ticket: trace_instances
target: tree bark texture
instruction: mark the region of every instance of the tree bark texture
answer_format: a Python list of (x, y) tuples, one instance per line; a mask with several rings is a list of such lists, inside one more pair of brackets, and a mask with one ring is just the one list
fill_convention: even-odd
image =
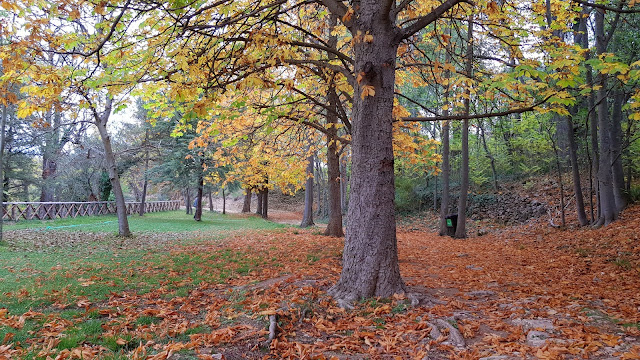
[[(355, 86), (353, 99), (352, 162), (351, 192), (347, 220), (347, 231), (343, 256), (343, 267), (339, 281), (330, 290), (330, 294), (336, 298), (351, 301), (373, 296), (388, 296), (406, 291), (400, 275), (397, 253), (396, 228), (394, 194), (394, 157), (392, 143), (392, 129), (396, 55), (398, 43), (393, 39), (394, 27), (389, 18), (389, 12), (385, 10), (385, 2), (366, 1), (362, 3), (352, 34), (358, 30), (373, 36), (372, 43), (362, 42), (355, 44), (355, 74), (363, 74), (361, 83)], [(362, 95), (364, 86), (373, 86), (376, 95)]]
[[(469, 145), (468, 141), (469, 135), (469, 120), (464, 119), (462, 125), (462, 150), (461, 179), (460, 194), (458, 204), (458, 218), (455, 236), (457, 238), (466, 238), (466, 210), (469, 185)], [(473, 18), (470, 14), (468, 23), (467, 46), (467, 52), (466, 75), (471, 79), (473, 62)], [(471, 92), (469, 88), (464, 91), (467, 95), (464, 100), (464, 114), (467, 115), (470, 113), (470, 100)]]
[(481, 138), (483, 148), (487, 157), (490, 161), (491, 171), (492, 169), (493, 186), (495, 191), (498, 191), (499, 189), (497, 178), (496, 161), (487, 144), (483, 124), (479, 124), (479, 130)]
[(622, 160), (622, 141), (623, 137), (622, 130), (622, 120), (623, 116), (622, 111), (622, 107), (626, 101), (624, 93), (620, 91), (614, 95), (613, 107), (611, 117), (611, 121), (610, 134), (611, 138), (612, 174), (613, 187), (616, 210), (619, 214), (626, 207), (628, 202), (627, 195), (625, 191), (625, 185), (624, 172)]
[(192, 213), (191, 192), (190, 194), (190, 191), (188, 187), (185, 190), (185, 196), (184, 194), (185, 200), (186, 214), (188, 215)]
[[(607, 97), (608, 97), (607, 83), (605, 74), (599, 73), (596, 78), (596, 82), (600, 87), (597, 92), (598, 102), (598, 135), (600, 142), (600, 156), (598, 178), (600, 199), (600, 206), (601, 212), (598, 224), (602, 225), (606, 225), (617, 219), (617, 214), (613, 188), (611, 141), (609, 127), (610, 125), (609, 118)], [(595, 19), (596, 39), (596, 48), (598, 55), (603, 54), (606, 50), (606, 43), (604, 31), (604, 10), (600, 9), (596, 9)]]
[(268, 187), (265, 187), (262, 191), (262, 197), (261, 195), (262, 205), (261, 214), (262, 218), (267, 219), (268, 217), (268, 197), (269, 191)]
[(589, 223), (585, 212), (583, 194), (581, 184), (578, 160), (577, 157), (577, 148), (574, 131), (574, 124), (572, 119), (572, 115), (566, 116), (567, 128), (567, 138), (569, 146), (569, 154), (572, 171), (572, 177), (575, 197), (576, 199), (576, 210), (579, 222), (581, 226), (585, 226)]
[(330, 85), (329, 96), (329, 110), (326, 117), (327, 123), (327, 171), (329, 204), (329, 220), (324, 235), (328, 236), (339, 237), (344, 236), (342, 220), (340, 173), (340, 161), (338, 151), (338, 141), (337, 130), (338, 118), (336, 113), (338, 97), (332, 85)]
[(263, 209), (262, 211), (263, 203), (263, 191), (261, 190), (259, 190), (257, 194), (257, 199), (256, 214), (258, 215), (262, 215)]
[(251, 202), (252, 192), (251, 187), (247, 186), (245, 194), (245, 196), (242, 211), (242, 213), (246, 213), (251, 212), (250, 208), (251, 206)]
[[(440, 212), (440, 226), (439, 235), (443, 236), (447, 234), (447, 227), (446, 218), (449, 214), (450, 186), (450, 121), (444, 121), (442, 127), (441, 135), (442, 145), (442, 190)], [(447, 85), (444, 95), (446, 108), (443, 111), (443, 116), (449, 116), (449, 85)], [(445, 78), (449, 79), (450, 73), (448, 69), (445, 73)], [(448, 51), (446, 59), (450, 63), (450, 56)]]
[(300, 227), (305, 228), (314, 225), (313, 216), (313, 204), (314, 200), (313, 195), (313, 190), (314, 178), (313, 176), (315, 160), (313, 155), (308, 157), (308, 163), (306, 172), (307, 176), (305, 187), (305, 201), (304, 205), (303, 218)]
[(225, 190), (226, 189), (222, 188), (222, 198), (223, 202), (222, 207), (222, 214), (225, 215), (226, 213), (226, 195)]
[[(204, 180), (204, 174), (203, 174), (201, 169), (200, 169), (198, 181), (197, 193), (196, 198), (196, 204), (194, 216), (194, 220), (199, 221), (201, 221), (202, 217), (202, 211), (203, 207), (202, 202), (203, 198)], [(202, 167), (202, 162), (201, 165)]]
[[(0, 179), (4, 179), (4, 161), (5, 139), (5, 131), (8, 115), (8, 108), (5, 104), (2, 107), (2, 113), (0, 121)], [(3, 242), (3, 229), (4, 203), (4, 193), (5, 187), (3, 181), (0, 185), (0, 244), (4, 243)]]
[(116, 164), (116, 160), (113, 151), (109, 135), (106, 126), (111, 112), (112, 104), (112, 99), (108, 98), (104, 113), (100, 116), (96, 116), (95, 123), (98, 129), (103, 145), (105, 152), (105, 165), (107, 169), (113, 193), (115, 198), (118, 222), (119, 234), (120, 236), (127, 237), (131, 235), (129, 227), (124, 196), (122, 189)]
[(145, 159), (143, 187), (141, 196), (139, 214), (141, 216), (143, 216), (145, 212), (145, 207), (147, 191), (148, 183), (148, 177), (147, 172), (148, 174), (149, 160), (149, 129), (146, 129), (145, 134)]
[(348, 182), (347, 165), (347, 156), (342, 156), (340, 163), (341, 183), (340, 181), (341, 189), (341, 208), (344, 215), (348, 206), (348, 191), (347, 186)]

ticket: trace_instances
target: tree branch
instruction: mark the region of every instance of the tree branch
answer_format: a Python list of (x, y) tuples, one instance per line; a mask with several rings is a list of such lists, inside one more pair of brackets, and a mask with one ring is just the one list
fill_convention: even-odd
[(469, 4), (474, 5), (472, 1), (468, 0), (447, 0), (439, 6), (434, 9), (428, 14), (424, 16), (418, 18), (410, 25), (400, 30), (400, 32), (394, 40), (398, 43), (403, 40), (409, 37), (418, 32), (433, 22), (442, 17), (443, 14), (452, 8), (459, 3), (464, 2)]
[(354, 62), (351, 58), (339, 51), (330, 47), (318, 44), (309, 43), (298, 41), (289, 41), (288, 44), (296, 46), (313, 48), (317, 49), (322, 50), (335, 55), (339, 58), (351, 64)]
[(547, 101), (551, 97), (547, 97), (547, 98), (532, 105), (527, 107), (513, 109), (500, 112), (489, 113), (469, 115), (457, 115), (445, 116), (423, 117), (410, 117), (402, 118), (401, 121), (422, 122), (433, 121), (456, 120), (468, 120), (485, 118), (496, 117), (504, 116), (512, 114), (517, 114), (532, 111), (537, 107), (541, 105)]
[(625, 9), (608, 6), (601, 4), (592, 3), (588, 1), (584, 0), (572, 0), (572, 1), (585, 6), (591, 7), (623, 14), (631, 14), (640, 13), (640, 9)]
[(343, 19), (349, 8), (341, 1), (335, 0), (317, 0), (317, 2), (323, 5), (333, 14), (339, 17), (343, 23), (347, 28), (351, 27), (353, 23), (353, 19), (349, 19), (349, 21), (344, 21)]

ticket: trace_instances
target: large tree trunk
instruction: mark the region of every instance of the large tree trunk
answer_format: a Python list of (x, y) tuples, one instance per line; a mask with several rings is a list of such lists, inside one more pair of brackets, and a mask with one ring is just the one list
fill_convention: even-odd
[(127, 237), (131, 235), (128, 222), (126, 205), (116, 165), (116, 160), (113, 151), (109, 135), (106, 127), (111, 111), (113, 98), (108, 97), (105, 109), (102, 115), (98, 116), (96, 111), (94, 112), (96, 119), (95, 123), (98, 129), (103, 145), (105, 153), (105, 163), (108, 173), (113, 193), (115, 197), (116, 207), (120, 236)]
[(303, 218), (300, 227), (305, 228), (314, 225), (313, 216), (313, 190), (314, 176), (313, 176), (315, 160), (313, 155), (308, 157), (308, 163), (306, 172), (307, 176), (305, 187), (305, 201), (304, 205)]
[(347, 165), (347, 156), (342, 155), (340, 163), (341, 182), (340, 180), (341, 190), (341, 208), (344, 215), (348, 206), (348, 197), (347, 186), (348, 182)]
[(257, 199), (256, 214), (258, 215), (262, 215), (263, 209), (262, 211), (263, 203), (263, 190), (259, 190), (257, 193)]
[[(395, 71), (397, 44), (393, 37), (395, 31), (383, 2), (369, 2), (359, 10), (358, 27), (350, 30), (373, 35), (371, 43), (361, 41), (354, 45), (356, 74), (363, 74), (361, 83), (355, 86), (353, 100), (352, 166), (351, 193), (347, 219), (347, 231), (343, 256), (343, 268), (339, 281), (330, 290), (330, 294), (339, 300), (354, 301), (361, 298), (375, 296), (388, 296), (406, 291), (399, 271), (397, 251), (394, 189), (394, 158), (392, 142)], [(371, 89), (375, 89), (375, 93), (363, 94), (363, 89)]]
[[(458, 219), (455, 234), (455, 238), (466, 238), (466, 211), (469, 183), (469, 146), (468, 142), (469, 132), (469, 120), (465, 119), (462, 126), (462, 161), (460, 194), (458, 204)], [(473, 22), (472, 15), (470, 15), (468, 23), (467, 46), (467, 52), (466, 75), (471, 79), (473, 62)], [(467, 115), (470, 113), (470, 102), (471, 88), (465, 90), (466, 96), (464, 99), (464, 114)]]
[(576, 145), (572, 115), (566, 116), (567, 128), (567, 138), (569, 146), (569, 154), (572, 171), (572, 175), (575, 198), (576, 198), (576, 210), (579, 222), (581, 226), (586, 226), (588, 222), (584, 207), (584, 202), (581, 184), (578, 160), (577, 159), (577, 145)]
[(242, 211), (242, 213), (246, 213), (251, 212), (250, 208), (251, 204), (252, 191), (250, 186), (247, 186), (244, 201)]

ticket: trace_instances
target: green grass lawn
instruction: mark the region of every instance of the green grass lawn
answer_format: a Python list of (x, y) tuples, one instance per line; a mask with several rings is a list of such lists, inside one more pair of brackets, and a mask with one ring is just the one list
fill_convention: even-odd
[[(196, 222), (182, 211), (147, 214), (143, 217), (129, 216), (130, 226), (134, 234), (132, 238), (123, 239), (114, 235), (117, 231), (116, 216), (84, 217), (46, 221), (24, 221), (7, 224), (4, 229), (6, 241), (0, 244), (0, 309), (8, 309), (8, 315), (19, 316), (30, 310), (65, 319), (72, 319), (75, 324), (60, 343), (57, 348), (73, 348), (82, 343), (100, 344), (117, 352), (118, 346), (114, 339), (101, 336), (101, 321), (83, 307), (82, 301), (94, 304), (107, 301), (111, 295), (126, 292), (138, 296), (162, 287), (168, 297), (184, 296), (201, 283), (223, 283), (228, 279), (247, 274), (264, 262), (259, 254), (250, 253), (250, 249), (235, 249), (227, 247), (224, 242), (224, 236), (234, 230), (269, 229), (284, 228), (281, 224), (271, 223), (260, 218), (204, 213), (202, 222)], [(0, 342), (10, 332), (14, 342), (26, 344), (31, 335), (43, 329), (42, 319), (28, 319), (20, 330), (0, 325)], [(142, 318), (140, 326), (155, 320)], [(196, 251), (180, 251), (188, 247)], [(205, 250), (197, 252), (198, 246)]]
[[(256, 216), (244, 217), (232, 215), (225, 215), (204, 211), (200, 222), (193, 221), (193, 215), (186, 215), (184, 211), (172, 211), (168, 212), (147, 213), (142, 217), (136, 215), (128, 216), (131, 232), (165, 232), (216, 231), (247, 229), (270, 229), (282, 227), (282, 225), (266, 221)], [(8, 231), (24, 229), (43, 230), (52, 230), (117, 233), (118, 227), (116, 215), (104, 215), (102, 216), (90, 216), (50, 220), (26, 220), (14, 222), (4, 222), (4, 229)]]

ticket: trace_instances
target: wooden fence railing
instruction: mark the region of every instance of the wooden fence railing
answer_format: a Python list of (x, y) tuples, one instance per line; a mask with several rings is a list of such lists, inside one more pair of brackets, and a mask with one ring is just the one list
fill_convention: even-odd
[[(98, 215), (116, 214), (116, 206), (115, 202), (6, 202), (3, 208), (3, 220), (21, 220), (19, 219), (31, 220), (35, 219), (42, 220), (61, 218)], [(145, 202), (145, 212), (155, 212), (177, 210), (181, 207), (182, 201), (177, 200), (175, 201), (155, 201)], [(139, 213), (141, 202), (126, 202), (127, 214)]]

